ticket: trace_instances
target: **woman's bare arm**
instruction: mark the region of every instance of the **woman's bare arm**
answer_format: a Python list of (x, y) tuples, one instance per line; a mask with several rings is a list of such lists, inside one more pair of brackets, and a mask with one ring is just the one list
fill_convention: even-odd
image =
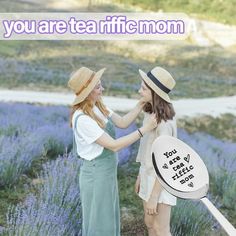
[(120, 116), (120, 115), (114, 112), (111, 117), (112, 120), (115, 125), (120, 128), (127, 128), (137, 117), (142, 110), (144, 103), (140, 100), (134, 108), (129, 112), (125, 115), (124, 116)]
[(150, 198), (155, 199), (159, 199), (159, 195), (160, 195), (162, 188), (162, 187), (159, 181), (156, 179), (155, 182), (155, 184), (154, 184), (152, 192)]
[(137, 130), (136, 131), (128, 135), (117, 139), (113, 139), (110, 135), (105, 132), (101, 137), (96, 140), (96, 143), (114, 152), (116, 152), (123, 148), (128, 146), (137, 141), (140, 137), (140, 136)]
[[(130, 134), (117, 139), (113, 139), (110, 135), (105, 132), (101, 137), (96, 140), (96, 143), (106, 148), (115, 152), (120, 150), (121, 149), (130, 145), (137, 141), (140, 137), (139, 131), (137, 130)], [(151, 115), (147, 123), (139, 129), (143, 135), (148, 132), (154, 129), (157, 125), (156, 119), (155, 115)]]

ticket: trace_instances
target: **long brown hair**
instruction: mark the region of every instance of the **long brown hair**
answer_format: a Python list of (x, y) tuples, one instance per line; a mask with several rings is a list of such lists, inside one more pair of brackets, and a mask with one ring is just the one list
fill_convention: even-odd
[[(83, 113), (89, 116), (96, 121), (101, 128), (103, 128), (105, 127), (105, 123), (102, 119), (97, 116), (93, 110), (93, 106), (94, 106), (92, 101), (88, 98), (87, 97), (84, 101), (78, 104), (74, 105), (71, 107), (70, 118), (70, 127), (72, 127), (72, 118), (75, 111), (79, 109), (80, 111), (81, 109)], [(109, 112), (101, 99), (100, 100), (95, 103), (95, 104), (101, 112), (105, 117), (108, 117), (109, 113)]]
[[(175, 111), (172, 104), (170, 103), (169, 103), (163, 99), (150, 88), (144, 81), (145, 85), (151, 90), (152, 100), (152, 104), (151, 103), (147, 103), (145, 104), (143, 109), (145, 112), (150, 113), (150, 114), (154, 112), (156, 116), (157, 122), (158, 123), (160, 123), (163, 119), (164, 121), (171, 120), (172, 120), (175, 115)], [(153, 106), (151, 105), (153, 104)]]

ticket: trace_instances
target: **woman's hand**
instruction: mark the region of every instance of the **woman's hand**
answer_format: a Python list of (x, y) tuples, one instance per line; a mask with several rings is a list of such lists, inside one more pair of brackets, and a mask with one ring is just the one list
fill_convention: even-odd
[(137, 105), (140, 109), (140, 110), (143, 109), (144, 105), (147, 103), (143, 97), (141, 97)]
[(147, 119), (145, 123), (142, 128), (145, 129), (142, 131), (147, 132), (148, 132), (156, 128), (157, 126), (156, 116), (154, 113), (150, 115)]
[(147, 203), (146, 208), (147, 213), (146, 211), (146, 213), (150, 215), (151, 215), (159, 213), (157, 211), (158, 197), (153, 197), (151, 196)]
[(136, 180), (135, 187), (135, 193), (138, 194), (140, 189), (140, 176), (138, 175)]

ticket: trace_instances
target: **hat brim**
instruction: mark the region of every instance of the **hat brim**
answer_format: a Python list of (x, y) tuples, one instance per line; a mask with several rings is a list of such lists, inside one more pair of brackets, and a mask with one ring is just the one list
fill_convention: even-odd
[(84, 101), (92, 91), (95, 87), (97, 83), (102, 76), (104, 72), (107, 69), (105, 68), (102, 69), (95, 73), (95, 74), (91, 82), (87, 87), (87, 88), (82, 91), (79, 95), (78, 97), (77, 95), (73, 102), (72, 105), (76, 105)]
[(142, 78), (153, 91), (163, 99), (169, 103), (171, 103), (170, 97), (158, 87), (157, 87), (147, 75), (145, 72), (140, 69), (139, 68), (139, 72)]

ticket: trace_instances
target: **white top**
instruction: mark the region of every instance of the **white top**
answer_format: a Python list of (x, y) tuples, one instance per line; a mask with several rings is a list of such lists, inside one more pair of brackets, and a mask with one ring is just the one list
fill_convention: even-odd
[[(140, 184), (139, 197), (146, 201), (148, 201), (151, 195), (155, 182), (156, 178), (156, 174), (152, 163), (151, 152), (151, 148), (153, 141), (154, 143), (155, 138), (161, 135), (168, 135), (172, 136), (177, 137), (177, 131), (176, 120), (174, 117), (173, 120), (162, 121), (158, 124), (157, 128), (145, 134), (143, 138), (140, 140), (140, 144), (137, 156), (136, 161), (141, 163), (139, 172), (140, 178)], [(164, 189), (162, 189), (159, 196), (158, 203), (162, 203), (170, 205), (176, 205), (176, 197), (172, 195)], [(144, 112), (144, 117), (143, 124), (146, 123), (150, 114)]]
[[(152, 164), (151, 148), (154, 141), (158, 136), (163, 135), (168, 135), (172, 136), (177, 137), (177, 129), (176, 120), (174, 117), (173, 120), (168, 120), (166, 121), (162, 120), (155, 129), (143, 135), (143, 138), (140, 139), (140, 143), (138, 153), (136, 159), (136, 161), (142, 163), (140, 164), (146, 166), (148, 176), (149, 175), (156, 176), (155, 171)], [(148, 119), (150, 115), (149, 113), (144, 112), (144, 116), (143, 125), (145, 125), (148, 121)]]
[[(80, 110), (76, 110), (73, 115), (72, 120), (72, 126), (74, 130), (75, 125), (75, 121), (76, 117), (80, 114), (84, 114), (82, 115), (78, 117), (76, 126), (77, 132), (75, 132), (75, 139), (77, 150), (78, 155), (82, 158), (90, 161), (100, 155), (103, 151), (104, 147), (99, 145), (95, 141), (102, 136), (105, 131), (99, 126), (95, 120), (90, 117), (91, 116), (86, 115)], [(97, 115), (107, 123), (108, 121), (106, 117), (101, 113), (99, 109), (95, 106), (93, 109), (96, 114)], [(113, 113), (113, 111), (109, 109), (107, 110), (110, 112), (109, 117), (111, 117)]]
[[(139, 197), (147, 202), (150, 198), (155, 183), (156, 177), (149, 175), (147, 173), (145, 166), (141, 165), (139, 170), (140, 180), (140, 185), (139, 194), (138, 192)], [(173, 206), (176, 205), (177, 200), (175, 196), (174, 196), (168, 192), (163, 187), (158, 198), (158, 203), (161, 203)]]

